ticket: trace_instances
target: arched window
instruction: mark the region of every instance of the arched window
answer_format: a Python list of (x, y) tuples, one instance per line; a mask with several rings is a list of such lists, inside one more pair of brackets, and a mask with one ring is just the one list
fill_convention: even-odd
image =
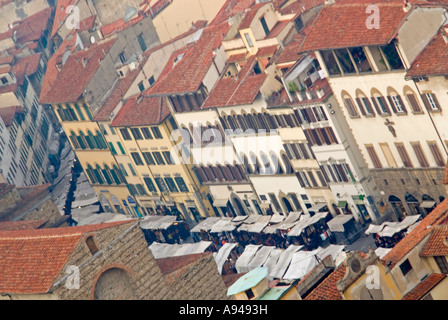
[(77, 139), (79, 144), (81, 148), (81, 149), (85, 150), (87, 145), (87, 143), (86, 143), (84, 134), (81, 132), (79, 132), (79, 136), (77, 136)]
[(406, 98), (408, 102), (411, 107), (413, 113), (422, 113), (422, 110), (419, 103), (418, 102), (417, 97), (413, 90), (408, 86), (405, 86), (403, 90), (404, 95)]
[(76, 134), (72, 131), (70, 131), (70, 140), (72, 143), (74, 149), (79, 149), (81, 148), (78, 140)]
[(95, 175), (94, 170), (90, 164), (87, 164), (86, 174), (87, 174), (92, 184), (94, 184), (98, 182)]
[(264, 167), (264, 174), (273, 174), (274, 172), (274, 171), (267, 155), (262, 152), (260, 154), (262, 164)]
[(112, 183), (112, 178), (109, 167), (106, 164), (102, 170), (103, 175), (107, 183), (107, 184), (111, 185)]
[(261, 169), (262, 168), (260, 162), (258, 158), (255, 154), (251, 153), (250, 156), (250, 158), (254, 168), (253, 173), (256, 174), (260, 174), (262, 172)]
[(96, 179), (99, 184), (104, 184), (104, 177), (102, 176), (101, 169), (99, 165), (96, 165), (96, 168), (94, 170), (94, 174)]
[(108, 148), (106, 142), (105, 142), (103, 137), (99, 130), (96, 130), (96, 137), (97, 143), (99, 147), (99, 148), (103, 149), (107, 149)]
[[(94, 146), (90, 148), (93, 149), (98, 149), (101, 147), (98, 144), (97, 140), (90, 130), (87, 131), (87, 132), (89, 139), (90, 141), (91, 139), (91, 144)], [(90, 147), (90, 144), (89, 145)]]
[(343, 101), (346, 108), (349, 116), (352, 117), (359, 117), (359, 114), (355, 107), (354, 103), (352, 99), (349, 94), (345, 91), (344, 90), (341, 94), (342, 101)]
[(407, 112), (406, 108), (403, 101), (401, 97), (395, 89), (391, 87), (387, 87), (387, 98), (391, 107), (392, 107), (393, 112), (397, 114), (406, 114)]
[(286, 154), (282, 154), (282, 159), (285, 166), (285, 173), (287, 174), (291, 174), (293, 173), (293, 169), (290, 161)]
[(85, 136), (85, 139), (89, 148), (93, 150), (94, 148), (95, 150), (96, 142), (95, 145), (93, 141), (94, 139), (92, 133), (89, 130), (87, 136)]
[(120, 170), (115, 166), (117, 165), (113, 165), (113, 169), (110, 170), (110, 172), (112, 176), (113, 180), (115, 183), (116, 184), (120, 184), (125, 182), (120, 178)]
[(375, 116), (375, 114), (374, 110), (370, 101), (367, 97), (361, 90), (357, 89), (356, 92), (356, 99), (355, 99), (360, 111), (363, 116)]
[(271, 156), (273, 172), (275, 174), (284, 174), (285, 172), (279, 160), (279, 159), (276, 154), (272, 153), (271, 152)]
[(371, 93), (371, 100), (374, 107), (376, 111), (379, 115), (389, 115), (391, 114), (390, 109), (387, 102), (385, 98), (381, 93), (380, 91), (375, 88), (372, 88)]

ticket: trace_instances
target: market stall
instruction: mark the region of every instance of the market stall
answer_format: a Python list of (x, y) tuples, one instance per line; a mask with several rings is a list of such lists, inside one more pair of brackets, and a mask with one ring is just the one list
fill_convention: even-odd
[(154, 242), (167, 243), (173, 244), (174, 243), (180, 243), (184, 240), (189, 237), (190, 234), (188, 224), (184, 221), (178, 221), (176, 216), (166, 216), (153, 215), (149, 216), (146, 216), (140, 220), (140, 227), (142, 230), (149, 245)]

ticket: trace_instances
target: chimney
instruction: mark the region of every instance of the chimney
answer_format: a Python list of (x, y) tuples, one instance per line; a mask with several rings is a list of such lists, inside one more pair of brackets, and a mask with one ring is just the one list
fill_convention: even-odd
[(448, 31), (448, 27), (447, 27), (443, 28), (443, 29), (441, 33), (444, 40), (447, 45), (448, 43), (448, 37), (447, 35)]
[(412, 7), (410, 3), (409, 4), (408, 0), (404, 0), (403, 3), (403, 7), (402, 7), (404, 12), (408, 12), (411, 8)]

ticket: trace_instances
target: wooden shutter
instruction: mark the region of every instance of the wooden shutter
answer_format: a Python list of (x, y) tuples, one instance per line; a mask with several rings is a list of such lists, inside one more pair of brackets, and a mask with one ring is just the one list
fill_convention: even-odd
[(396, 144), (396, 147), (399, 154), (405, 166), (406, 167), (411, 168), (413, 167), (412, 162), (411, 162), (406, 150), (404, 146), (405, 145), (400, 144)]
[(435, 142), (428, 142), (428, 145), (432, 153), (436, 163), (438, 167), (444, 167), (445, 165), (443, 157), (440, 151)]
[(407, 97), (410, 104), (412, 108), (413, 112), (418, 113), (422, 111), (416, 99), (414, 94), (407, 94)]
[(429, 167), (429, 164), (419, 143), (412, 143), (412, 147), (416, 155), (418, 160), (421, 167), (425, 167), (423, 168)]
[(360, 98), (357, 98), (355, 99), (358, 105), (359, 109), (361, 112), (361, 114), (365, 116), (366, 114), (366, 112), (362, 102)]
[(379, 113), (379, 115), (383, 114), (383, 113), (380, 108), (377, 102), (375, 97), (371, 97), (371, 100), (374, 107), (378, 115)]
[(398, 113), (397, 109), (396, 108), (395, 104), (391, 96), (387, 96), (387, 98), (392, 109), (394, 113)]

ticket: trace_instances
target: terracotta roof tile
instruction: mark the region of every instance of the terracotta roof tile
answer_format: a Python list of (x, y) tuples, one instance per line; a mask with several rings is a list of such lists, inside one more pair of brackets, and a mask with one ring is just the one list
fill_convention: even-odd
[(448, 63), (440, 63), (440, 61), (448, 61), (448, 43), (446, 43), (441, 32), (435, 36), (425, 48), (417, 57), (412, 64), (409, 70), (406, 75), (406, 77), (433, 76), (444, 75), (448, 75)]
[(265, 3), (259, 3), (252, 6), (246, 11), (244, 16), (241, 22), (238, 27), (238, 29), (240, 29), (249, 28), (251, 24), (259, 9), (263, 7), (269, 3), (263, 2)]
[(444, 279), (445, 279), (446, 275), (444, 274), (432, 273), (434, 274), (429, 275), (426, 279), (421, 282), (413, 289), (402, 298), (402, 300), (419, 300), (422, 298), (430, 291), (435, 287)]
[(224, 23), (216, 26), (208, 26), (204, 28), (200, 37), (197, 41), (191, 42), (185, 47), (173, 53), (167, 64), (162, 71), (157, 82), (147, 93), (156, 95), (161, 94), (175, 94), (189, 92), (194, 92), (198, 90), (203, 80), (213, 61), (213, 50), (221, 46), (223, 35), (230, 29), (228, 23)]
[(55, 14), (53, 24), (53, 28), (51, 34), (51, 38), (56, 34), (60, 27), (65, 21), (69, 14), (66, 11), (69, 6), (73, 6), (77, 4), (79, 0), (57, 0), (57, 5), (55, 10)]
[(47, 220), (28, 220), (26, 221), (10, 221), (0, 222), (0, 231), (10, 231), (15, 230), (32, 229), (36, 229), (40, 228), (46, 224)]
[(441, 225), (439, 226), (435, 226), (427, 242), (420, 253), (420, 256), (448, 256), (448, 225)]
[(215, 17), (210, 23), (212, 25), (219, 24), (229, 19), (229, 17), (233, 17), (234, 15), (242, 13), (247, 9), (251, 7), (255, 2), (257, 0), (227, 0)]
[(24, 113), (24, 107), (18, 106), (10, 106), (12, 107), (8, 107), (0, 108), (0, 116), (6, 126), (10, 126), (13, 123), (15, 115), (19, 113)]
[(343, 299), (341, 294), (338, 290), (336, 286), (337, 281), (342, 280), (346, 272), (346, 268), (344, 263), (342, 263), (310, 293), (303, 300), (341, 300)]
[[(57, 62), (61, 55), (53, 55), (48, 64), (40, 98), (40, 102), (46, 104), (70, 102), (76, 102), (81, 96), (84, 90), (90, 82), (96, 73), (100, 65), (101, 60), (106, 56), (116, 39), (111, 39), (106, 41), (96, 43), (87, 48), (71, 54), (59, 72), (56, 66)], [(82, 61), (86, 62), (85, 67)], [(66, 90), (69, 86), (71, 90)]]
[(5, 293), (28, 294), (47, 293), (83, 235), (87, 232), (92, 232), (115, 226), (126, 222), (117, 222), (113, 223), (108, 223), (77, 227), (67, 227), (48, 229), (32, 229), (12, 231), (0, 231), (0, 259), (2, 262), (0, 265), (0, 292)]
[(19, 85), (22, 85), (24, 80), (25, 75), (29, 76), (35, 73), (38, 69), (40, 61), (41, 55), (41, 53), (37, 53), (19, 59), (16, 61), (12, 69), (15, 76)]
[(154, 97), (149, 97), (142, 95), (138, 95), (128, 99), (124, 106), (120, 110), (114, 120), (112, 121), (111, 126), (119, 127), (124, 126), (135, 126), (154, 125), (158, 125), (170, 115), (170, 111), (166, 101), (166, 98), (162, 96)]
[(432, 232), (434, 226), (444, 223), (448, 216), (448, 209), (447, 207), (448, 203), (448, 199), (446, 199), (438, 205), (434, 210), (423, 219), (421, 221), (410, 233), (399, 242), (381, 259), (383, 263), (390, 268), (392, 268), (407, 254), (427, 236)]
[(259, 74), (255, 74), (253, 71), (253, 66), (255, 65), (256, 61), (253, 55), (244, 65), (237, 76), (231, 78), (229, 77), (224, 77), (219, 80), (208, 96), (202, 107), (204, 109), (208, 108), (240, 105), (253, 103), (253, 102), (258, 94), (261, 87), (266, 79), (267, 75), (263, 73)]
[[(402, 2), (391, 2), (365, 3), (361, 1), (356, 3), (338, 3), (324, 7), (319, 13), (316, 19), (310, 29), (301, 49), (303, 51), (310, 51), (372, 45), (384, 45), (389, 43), (396, 35), (400, 26), (405, 20), (412, 10), (406, 13), (402, 8)], [(380, 29), (370, 29), (366, 28), (366, 8), (373, 4), (377, 5), (380, 10)]]

